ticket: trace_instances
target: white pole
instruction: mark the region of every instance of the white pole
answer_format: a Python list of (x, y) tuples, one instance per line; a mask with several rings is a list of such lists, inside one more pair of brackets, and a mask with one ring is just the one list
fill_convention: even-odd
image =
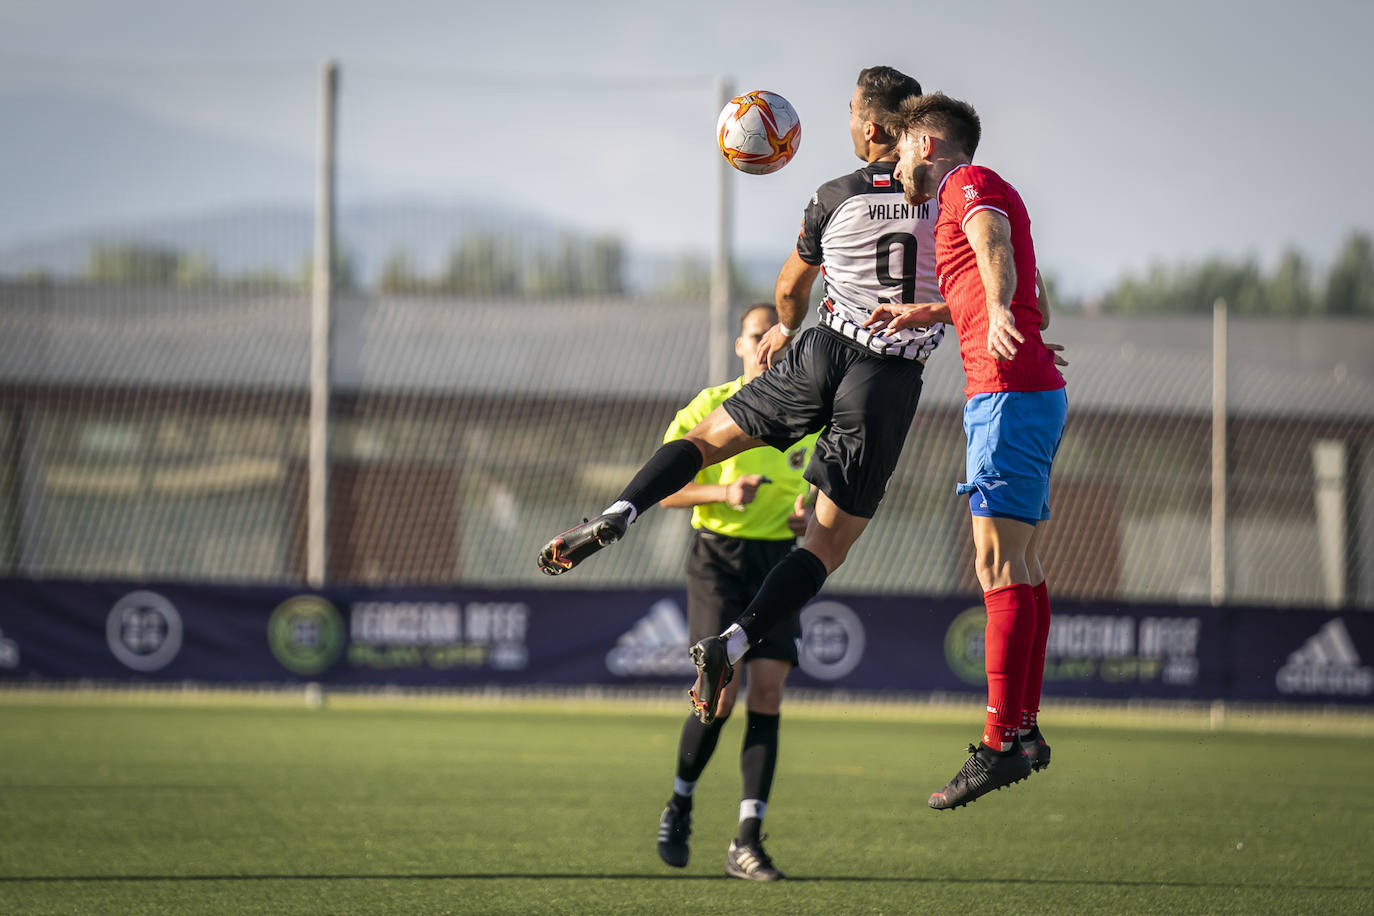
[[(730, 361), (733, 351), (730, 324), (730, 291), (732, 228), (731, 186), (732, 168), (722, 155), (718, 162), (716, 190), (716, 232), (709, 301), (708, 384), (718, 384), (730, 377)], [(716, 78), (717, 111), (722, 110), (734, 95), (727, 77), (720, 76)]]
[(1312, 442), (1311, 451), (1315, 482), (1314, 494), (1318, 543), (1322, 576), (1324, 601), (1329, 608), (1342, 608), (1347, 600), (1348, 564), (1347, 508), (1348, 504), (1347, 479), (1348, 451), (1346, 442), (1338, 439), (1323, 439)]
[(1219, 298), (1214, 302), (1213, 315), (1211, 516), (1211, 601), (1213, 605), (1222, 605), (1228, 597), (1227, 548), (1227, 308), (1225, 300)]
[(325, 584), (327, 572), (329, 405), (330, 400), (334, 239), (335, 118), (338, 82), (338, 64), (331, 59), (323, 65), (321, 76), (314, 248), (312, 284), (309, 448), (306, 579), (311, 588), (321, 588)]

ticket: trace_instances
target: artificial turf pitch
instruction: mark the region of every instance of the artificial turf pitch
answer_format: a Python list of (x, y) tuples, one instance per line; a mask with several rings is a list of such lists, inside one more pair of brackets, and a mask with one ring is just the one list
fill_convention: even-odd
[(957, 770), (978, 730), (978, 709), (870, 714), (841, 707), (784, 712), (781, 761), (765, 825), (768, 851), (793, 880), (762, 886), (723, 877), (723, 857), (737, 817), (739, 721), (731, 721), (698, 792), (690, 866), (676, 871), (655, 856), (656, 821), (669, 793), (682, 705), (511, 703), (425, 706), (330, 699), (323, 709), (224, 703), (167, 705), (21, 698), (0, 701), (0, 913), (787, 913), (1374, 913), (1374, 742), (1367, 722), (1343, 735), (1204, 728), (1159, 717), (1143, 725), (1113, 714), (1043, 717), (1054, 756), (1050, 771), (953, 812), (931, 812), (925, 798)]

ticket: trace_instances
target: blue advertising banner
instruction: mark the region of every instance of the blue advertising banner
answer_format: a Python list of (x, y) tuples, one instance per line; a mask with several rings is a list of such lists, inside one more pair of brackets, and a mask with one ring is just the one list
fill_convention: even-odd
[[(338, 588), (319, 591), (278, 587), (13, 580), (0, 580), (0, 680), (135, 679), (150, 681), (262, 682), (311, 681), (343, 685), (459, 686), (541, 684), (688, 685), (695, 671), (687, 658), (686, 594), (681, 590)], [(1047, 653), (1044, 693), (1048, 697), (1221, 699), (1339, 703), (1374, 703), (1374, 615), (1260, 608), (1129, 605), (1057, 600)], [(976, 693), (983, 690), (983, 605), (967, 599), (824, 594), (804, 609), (801, 666), (789, 682), (800, 686), (879, 691)]]

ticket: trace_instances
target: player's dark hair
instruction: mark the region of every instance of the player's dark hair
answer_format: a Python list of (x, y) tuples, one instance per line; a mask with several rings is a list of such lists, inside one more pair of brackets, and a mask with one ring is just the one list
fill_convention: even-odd
[(966, 102), (954, 99), (940, 92), (904, 100), (901, 104), (896, 117), (889, 120), (890, 129), (898, 135), (902, 132), (916, 132), (927, 130), (937, 133), (947, 141), (958, 147), (972, 160), (981, 138), (981, 122), (974, 108)]
[(766, 310), (772, 313), (774, 318), (774, 324), (777, 320), (777, 311), (775, 306), (771, 303), (760, 301), (745, 306), (741, 311), (739, 320), (741, 335), (743, 332), (744, 324), (750, 315), (756, 311), (762, 310)]
[(863, 108), (860, 114), (863, 118), (883, 126), (884, 119), (897, 111), (901, 103), (910, 96), (919, 96), (923, 90), (917, 80), (890, 66), (880, 65), (861, 70), (857, 81)]

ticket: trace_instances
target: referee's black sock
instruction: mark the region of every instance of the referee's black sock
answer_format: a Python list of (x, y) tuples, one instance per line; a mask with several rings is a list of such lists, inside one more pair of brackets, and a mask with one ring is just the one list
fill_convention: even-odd
[(720, 734), (728, 716), (717, 717), (710, 725), (703, 725), (693, 713), (687, 717), (681, 732), (675, 776), (672, 803), (680, 813), (689, 813), (692, 809), (692, 797), (697, 783), (714, 753)]
[(678, 439), (663, 445), (649, 459), (617, 498), (627, 501), (634, 506), (636, 514), (641, 514), (692, 481), (703, 466), (703, 458), (699, 449), (689, 441)]
[(760, 831), (763, 813), (767, 805), (778, 757), (780, 716), (749, 711), (740, 760), (743, 793), (737, 840), (742, 844), (749, 845), (760, 843)]
[(756, 645), (778, 625), (801, 611), (805, 604), (820, 591), (827, 577), (825, 565), (817, 556), (804, 548), (797, 548), (790, 552), (770, 571), (756, 595), (736, 622), (744, 631), (748, 638), (750, 646)]

